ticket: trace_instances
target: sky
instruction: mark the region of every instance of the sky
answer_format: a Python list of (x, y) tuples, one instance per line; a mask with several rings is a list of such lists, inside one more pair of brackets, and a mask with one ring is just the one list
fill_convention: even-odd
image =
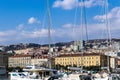
[[(108, 25), (110, 33), (111, 38), (120, 38), (120, 25), (119, 27), (120, 19), (120, 0), (109, 0), (106, 4), (105, 1), (107, 0), (84, 0), (84, 3), (81, 2), (81, 0), (49, 0), (50, 15), (51, 29), (51, 43), (62, 42), (84, 39), (85, 41), (87, 38), (86, 33), (87, 31), (88, 39), (97, 39), (108, 38), (107, 36), (108, 34), (106, 24), (105, 4), (109, 5), (108, 6), (108, 10), (107, 15)], [(48, 20), (47, 4), (46, 0), (0, 0), (0, 45), (4, 45), (22, 43), (36, 43), (43, 44), (48, 43)]]

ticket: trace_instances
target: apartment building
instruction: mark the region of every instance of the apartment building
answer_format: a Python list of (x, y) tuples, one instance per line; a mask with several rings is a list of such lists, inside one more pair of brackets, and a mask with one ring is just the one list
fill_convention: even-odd
[(71, 66), (76, 65), (78, 67), (82, 66), (82, 65), (86, 67), (93, 66), (106, 66), (107, 64), (107, 57), (104, 55), (102, 55), (94, 53), (88, 53), (90, 54), (84, 53), (86, 54), (81, 55), (83, 54), (71, 54), (61, 55), (55, 58), (55, 65), (59, 64), (64, 66), (71, 65)]
[(35, 55), (37, 56), (26, 54), (16, 54), (16, 55), (9, 57), (8, 64), (9, 66), (7, 67), (24, 67), (30, 65), (41, 65), (39, 66), (43, 65), (46, 66), (48, 63), (48, 55), (41, 55), (43, 56), (39, 55)]
[(16, 55), (9, 57), (8, 62), (8, 67), (24, 67), (28, 65), (31, 65), (31, 57), (33, 56), (29, 55), (24, 55), (26, 54), (22, 55)]

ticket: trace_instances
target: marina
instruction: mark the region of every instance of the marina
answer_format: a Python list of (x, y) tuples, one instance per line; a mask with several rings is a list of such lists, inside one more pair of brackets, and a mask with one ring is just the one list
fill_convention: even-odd
[[(120, 39), (112, 39), (110, 27), (114, 25), (119, 23), (120, 21), (118, 16), (120, 16), (120, 7), (118, 7), (109, 11), (109, 6), (111, 9), (110, 1), (108, 0), (102, 0), (100, 1), (92, 0), (45, 0), (43, 1), (41, 0), (36, 2), (31, 8), (29, 4), (29, 10), (27, 6), (29, 2), (25, 3), (23, 8), (20, 8), (21, 5), (17, 5), (20, 6), (16, 9), (19, 13), (19, 7), (21, 11), (24, 7), (25, 9), (23, 12), (28, 10), (33, 11), (28, 13), (32, 15), (34, 11), (34, 9), (42, 11), (37, 15), (41, 14), (42, 15), (37, 17), (39, 18), (31, 17), (29, 18), (28, 23), (22, 22), (25, 24), (20, 24), (17, 28), (17, 30), (15, 26), (16, 31), (11, 29), (7, 32), (10, 32), (11, 37), (8, 36), (10, 34), (3, 34), (3, 32), (0, 32), (0, 36), (1, 40), (6, 40), (1, 43), (8, 42), (6, 42), (8, 38), (9, 38), (11, 39), (8, 41), (14, 42), (15, 41), (20, 44), (14, 44), (4, 46), (0, 46), (0, 80), (120, 80)], [(60, 43), (55, 43), (51, 41), (53, 37), (57, 40), (54, 41)], [(103, 39), (101, 38), (97, 39), (102, 33)], [(102, 7), (101, 13), (98, 9), (100, 8)], [(120, 28), (116, 28), (119, 30), (113, 32), (119, 32)], [(52, 16), (54, 20), (55, 19), (52, 25)], [(7, 36), (8, 37), (7, 39), (1, 39)], [(88, 12), (86, 11), (90, 11), (90, 7), (92, 11), (93, 12)], [(30, 1), (30, 5), (34, 3)], [(42, 6), (39, 10), (37, 7), (39, 7)], [(110, 26), (109, 20), (110, 21), (112, 21)], [(94, 40), (93, 37), (98, 37)], [(59, 11), (55, 9), (60, 8)], [(62, 27), (58, 28), (60, 24), (61, 26)], [(88, 13), (89, 17), (88, 19), (87, 16)], [(14, 20), (14, 23), (18, 22)], [(89, 21), (87, 24), (87, 18), (88, 20)], [(71, 22), (75, 24), (68, 23), (70, 22)], [(115, 31), (116, 29), (111, 28)], [(100, 15), (95, 15), (96, 13)], [(89, 18), (91, 18), (92, 16), (93, 20)], [(69, 42), (64, 42), (66, 41), (71, 41)], [(15, 5), (16, 8), (18, 6), (16, 5)], [(73, 17), (72, 19), (74, 13), (74, 20)], [(70, 14), (67, 12), (71, 12)], [(56, 18), (57, 14), (58, 18)], [(90, 38), (89, 40), (89, 36), (91, 36)], [(36, 42), (32, 42), (32, 40), (34, 41)], [(22, 43), (19, 41), (23, 41)], [(23, 2), (20, 3), (24, 3), (24, 0)], [(72, 16), (71, 18), (68, 17)], [(20, 20), (24, 21), (23, 19)], [(114, 21), (110, 20), (113, 19)], [(58, 42), (61, 41), (62, 39), (62, 42)], [(56, 10), (56, 12), (53, 11)], [(117, 19), (115, 18), (118, 17)], [(101, 32), (104, 31), (103, 33)], [(30, 42), (28, 43), (25, 42)]]

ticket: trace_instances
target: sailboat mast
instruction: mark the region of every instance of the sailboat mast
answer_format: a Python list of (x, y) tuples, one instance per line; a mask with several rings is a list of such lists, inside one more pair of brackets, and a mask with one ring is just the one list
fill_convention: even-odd
[[(108, 44), (107, 42), (108, 51), (110, 51), (109, 50), (109, 44), (111, 48), (111, 41), (110, 28), (108, 24), (109, 24), (108, 21), (108, 0), (105, 0), (105, 12), (106, 16), (105, 14), (106, 20), (105, 24), (106, 22), (106, 24), (108, 36), (108, 42), (107, 40)], [(107, 64), (108, 72), (110, 72), (110, 66), (109, 68), (110, 63), (109, 58), (109, 54), (110, 53), (108, 52), (107, 57)]]
[(86, 38), (86, 44), (88, 41), (88, 29), (87, 22), (86, 9), (85, 4), (85, 0), (83, 0), (83, 10), (84, 16), (85, 26)]
[(111, 46), (111, 36), (110, 32), (111, 34), (110, 30), (108, 18), (108, 0), (106, 0), (105, 5), (105, 11), (106, 17), (105, 15), (106, 19), (106, 24), (108, 36), (108, 41)]
[(51, 70), (51, 29), (50, 31), (51, 27), (50, 14), (49, 1), (50, 0), (47, 0), (47, 6), (48, 18), (48, 37), (49, 49), (49, 56), (50, 54), (49, 59), (49, 67)]
[(81, 29), (81, 39), (82, 45), (81, 48), (82, 58), (81, 62), (82, 60), (81, 64), (82, 62), (81, 67), (81, 72), (83, 72), (83, 6), (82, 8), (83, 4), (83, 0), (81, 0), (81, 5), (80, 12), (81, 10), (80, 17)]

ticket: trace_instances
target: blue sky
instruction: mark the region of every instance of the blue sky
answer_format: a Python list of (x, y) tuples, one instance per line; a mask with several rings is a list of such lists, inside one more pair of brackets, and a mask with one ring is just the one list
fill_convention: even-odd
[[(46, 0), (0, 0), (0, 45), (6, 44), (25, 43), (30, 43), (28, 42), (36, 43), (40, 43), (45, 44), (43, 43), (48, 43), (48, 37), (47, 39), (48, 34), (47, 29), (48, 25), (47, 24), (48, 20), (47, 13)], [(51, 15), (51, 29), (52, 43), (57, 42), (77, 40), (81, 39), (81, 33), (82, 29), (80, 25), (81, 25), (80, 20), (80, 8), (84, 6), (81, 4), (80, 0), (49, 0), (49, 3)], [(87, 25), (88, 29), (88, 35), (89, 39), (103, 38), (107, 38), (107, 32), (105, 24), (104, 2), (106, 0), (85, 0), (86, 16)], [(120, 0), (108, 0), (108, 14), (109, 25), (111, 32), (111, 37), (114, 38), (119, 38), (120, 32), (119, 34), (120, 29), (119, 25), (120, 21)], [(83, 38), (86, 39), (85, 32), (85, 28), (83, 28)], [(83, 22), (83, 27), (85, 27), (85, 26)], [(76, 12), (76, 16), (75, 18), (75, 14)], [(83, 21), (84, 22), (84, 18)]]

